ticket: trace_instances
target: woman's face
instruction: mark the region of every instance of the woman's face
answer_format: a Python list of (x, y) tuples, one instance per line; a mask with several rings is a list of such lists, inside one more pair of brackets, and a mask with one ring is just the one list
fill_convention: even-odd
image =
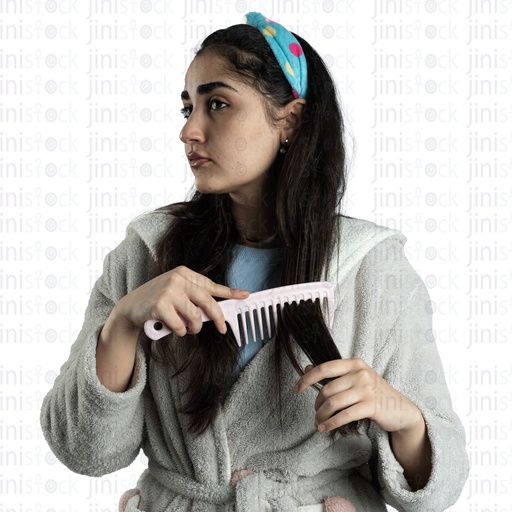
[(252, 88), (239, 81), (227, 72), (224, 59), (212, 53), (208, 53), (195, 57), (185, 77), (185, 88), (182, 97), (186, 122), (180, 134), (180, 138), (185, 145), (185, 151), (194, 175), (197, 191), (204, 193), (229, 193), (234, 200), (245, 202), (258, 199), (263, 191), (268, 171), (274, 162), (282, 144), (280, 129), (270, 124), (265, 114), (264, 98)]

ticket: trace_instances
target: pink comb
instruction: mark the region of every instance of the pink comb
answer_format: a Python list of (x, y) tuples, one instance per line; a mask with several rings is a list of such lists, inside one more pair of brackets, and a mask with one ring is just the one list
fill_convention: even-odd
[[(332, 327), (335, 307), (333, 287), (329, 282), (311, 282), (268, 289), (253, 293), (246, 299), (241, 300), (231, 299), (220, 301), (219, 304), (224, 314), (225, 320), (230, 326), (239, 345), (242, 346), (242, 334), (246, 343), (251, 332), (253, 341), (257, 339), (256, 332), (256, 323), (260, 334), (264, 333), (264, 324), (268, 335), (272, 332), (271, 318), (275, 327), (277, 323), (278, 315), (277, 305), (281, 306), (288, 303), (296, 303), (309, 300), (319, 300), (324, 316), (329, 327)], [(160, 320), (147, 320), (144, 326), (145, 333), (151, 340), (157, 340), (173, 332)], [(199, 308), (203, 322), (212, 321), (202, 309)]]

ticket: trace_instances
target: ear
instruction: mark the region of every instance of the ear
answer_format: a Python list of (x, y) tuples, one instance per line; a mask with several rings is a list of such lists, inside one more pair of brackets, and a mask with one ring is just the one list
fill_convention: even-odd
[(306, 105), (306, 99), (297, 98), (286, 105), (283, 110), (283, 122), (281, 132), (281, 143), (284, 144), (287, 139), (291, 139), (295, 131), (301, 126), (303, 113)]

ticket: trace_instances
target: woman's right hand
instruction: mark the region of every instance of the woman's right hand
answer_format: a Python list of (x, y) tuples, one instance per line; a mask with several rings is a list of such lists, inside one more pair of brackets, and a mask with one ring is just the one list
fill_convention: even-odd
[(187, 333), (196, 334), (202, 329), (202, 320), (197, 306), (201, 307), (214, 322), (219, 332), (223, 333), (227, 330), (223, 313), (214, 297), (240, 299), (248, 298), (249, 292), (217, 284), (206, 277), (184, 266), (180, 266), (153, 279), (132, 291), (117, 302), (101, 331), (96, 350), (96, 372), (101, 384), (114, 392), (123, 392), (129, 387), (134, 369), (136, 346), (140, 331), (147, 320), (156, 319), (163, 321), (177, 336), (183, 336)]
[(183, 336), (188, 333), (197, 334), (202, 328), (201, 315), (197, 306), (201, 307), (213, 322), (220, 333), (224, 334), (227, 330), (223, 313), (214, 297), (229, 299), (246, 299), (249, 295), (249, 291), (235, 289), (215, 283), (208, 278), (184, 266), (180, 266), (172, 270), (158, 276), (129, 293), (116, 304), (109, 319), (124, 324), (125, 328), (139, 331), (147, 320), (155, 319), (162, 320), (177, 336)]

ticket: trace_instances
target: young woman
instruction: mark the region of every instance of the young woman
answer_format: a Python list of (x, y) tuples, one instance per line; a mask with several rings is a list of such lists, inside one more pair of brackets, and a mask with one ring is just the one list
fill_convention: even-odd
[[(332, 80), (322, 60), (306, 41), (257, 13), (249, 13), (246, 25), (231, 26), (206, 38), (186, 74), (182, 96), (185, 124), (180, 134), (195, 180), (196, 192), (190, 201), (161, 209), (131, 222), (125, 240), (105, 259), (104, 272), (93, 290), (82, 331), (43, 405), (41, 419), (46, 438), (57, 457), (73, 471), (98, 477), (130, 465), (142, 447), (150, 462), (141, 476), (136, 489), (124, 494), (120, 510), (153, 512), (180, 511), (386, 510), (385, 502), (402, 511), (444, 510), (456, 501), (468, 474), (463, 427), (453, 411), (431, 330), (429, 300), (425, 287), (404, 256), (401, 233), (337, 214), (345, 188), (343, 124)], [(259, 333), (240, 349), (226, 326), (217, 299), (246, 298), (250, 293), (273, 286), (328, 280), (334, 285), (337, 307), (332, 330), (326, 328), (319, 305), (309, 302), (283, 308), (274, 333)], [(148, 319), (162, 319), (174, 333), (152, 344), (141, 331)], [(202, 323), (197, 306), (205, 310), (213, 322)]]

